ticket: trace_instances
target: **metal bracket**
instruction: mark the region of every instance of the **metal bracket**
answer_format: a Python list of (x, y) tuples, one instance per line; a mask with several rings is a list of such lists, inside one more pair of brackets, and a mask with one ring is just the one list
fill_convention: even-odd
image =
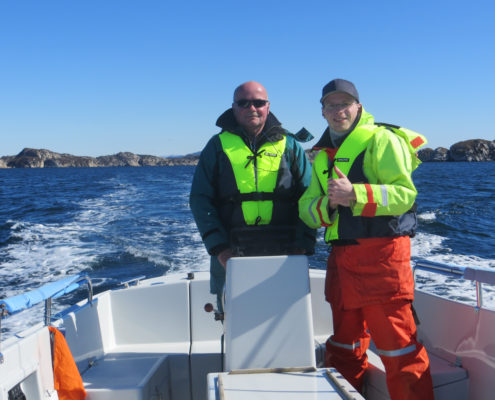
[(454, 363), (455, 366), (462, 368), (462, 357), (460, 356), (456, 356), (456, 359)]
[(475, 282), (476, 292), (476, 298), (477, 304), (476, 308), (478, 311), (482, 308), (483, 304), (483, 296), (482, 283), (478, 281)]
[[(86, 282), (88, 292), (87, 296), (87, 300), (91, 307), (93, 306), (93, 285), (91, 279), (88, 275), (84, 275), (79, 278), (75, 283)], [(45, 300), (45, 310), (44, 321), (46, 326), (51, 325), (52, 317), (52, 297), (50, 297)]]
[(141, 276), (133, 278), (132, 278), (126, 281), (119, 282), (121, 286), (122, 284), (125, 288), (129, 288), (131, 284), (133, 284), (137, 286), (139, 284), (140, 280), (145, 279), (145, 276)]

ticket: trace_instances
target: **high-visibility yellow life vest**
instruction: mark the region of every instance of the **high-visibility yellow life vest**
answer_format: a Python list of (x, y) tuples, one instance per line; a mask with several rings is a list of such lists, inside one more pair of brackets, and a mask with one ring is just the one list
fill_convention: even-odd
[(273, 208), (274, 191), (276, 187), (278, 174), (281, 161), (286, 145), (286, 137), (276, 142), (266, 142), (259, 148), (257, 152), (253, 152), (244, 142), (242, 138), (238, 135), (225, 131), (219, 135), (222, 147), (232, 166), (237, 187), (240, 193), (240, 198), (242, 210), (246, 225), (266, 225), (271, 223)]

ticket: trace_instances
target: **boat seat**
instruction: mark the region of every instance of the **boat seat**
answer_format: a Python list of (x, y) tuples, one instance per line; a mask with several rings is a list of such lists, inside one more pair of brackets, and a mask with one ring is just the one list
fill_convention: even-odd
[[(441, 358), (429, 353), (430, 369), (433, 383), (435, 400), (464, 400), (468, 398), (468, 385), (469, 381), (467, 372), (466, 370), (447, 361)], [(374, 351), (369, 349), (367, 353), (370, 365), (367, 374), (366, 381), (367, 379), (365, 397), (369, 400), (386, 400), (390, 399), (386, 383), (385, 372), (384, 366), (380, 358)]]
[(113, 399), (128, 400), (148, 399), (153, 398), (153, 394), (169, 392), (169, 385), (167, 356), (152, 354), (110, 353), (105, 355), (100, 359), (96, 360), (89, 369), (82, 374), (84, 385), (88, 395), (87, 400), (109, 400)]
[[(168, 285), (159, 284), (113, 291), (100, 296), (91, 307), (87, 306), (75, 314), (70, 314), (63, 318), (66, 337), (81, 374), (89, 400), (106, 400), (111, 399), (136, 400), (158, 398), (190, 399), (189, 353), (190, 349), (189, 281), (182, 280)], [(100, 324), (86, 323), (98, 320)], [(94, 313), (101, 315), (98, 319)]]

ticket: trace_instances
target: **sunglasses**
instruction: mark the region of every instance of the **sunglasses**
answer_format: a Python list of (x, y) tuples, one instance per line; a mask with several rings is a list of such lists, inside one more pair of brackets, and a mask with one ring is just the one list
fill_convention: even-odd
[(235, 102), (236, 103), (238, 107), (247, 109), (251, 107), (252, 104), (256, 108), (261, 108), (265, 106), (269, 101), (268, 100), (258, 99), (250, 100), (244, 99), (242, 99)]
[(348, 108), (352, 105), (356, 103), (355, 101), (353, 102), (348, 102), (340, 104), (326, 104), (322, 106), (323, 110), (326, 111), (333, 112), (340, 111), (344, 110)]

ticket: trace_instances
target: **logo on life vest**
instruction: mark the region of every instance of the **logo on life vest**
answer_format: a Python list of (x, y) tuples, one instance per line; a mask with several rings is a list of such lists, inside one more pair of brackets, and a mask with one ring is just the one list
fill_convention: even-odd
[(349, 162), (349, 158), (338, 158), (334, 160), (337, 162)]

